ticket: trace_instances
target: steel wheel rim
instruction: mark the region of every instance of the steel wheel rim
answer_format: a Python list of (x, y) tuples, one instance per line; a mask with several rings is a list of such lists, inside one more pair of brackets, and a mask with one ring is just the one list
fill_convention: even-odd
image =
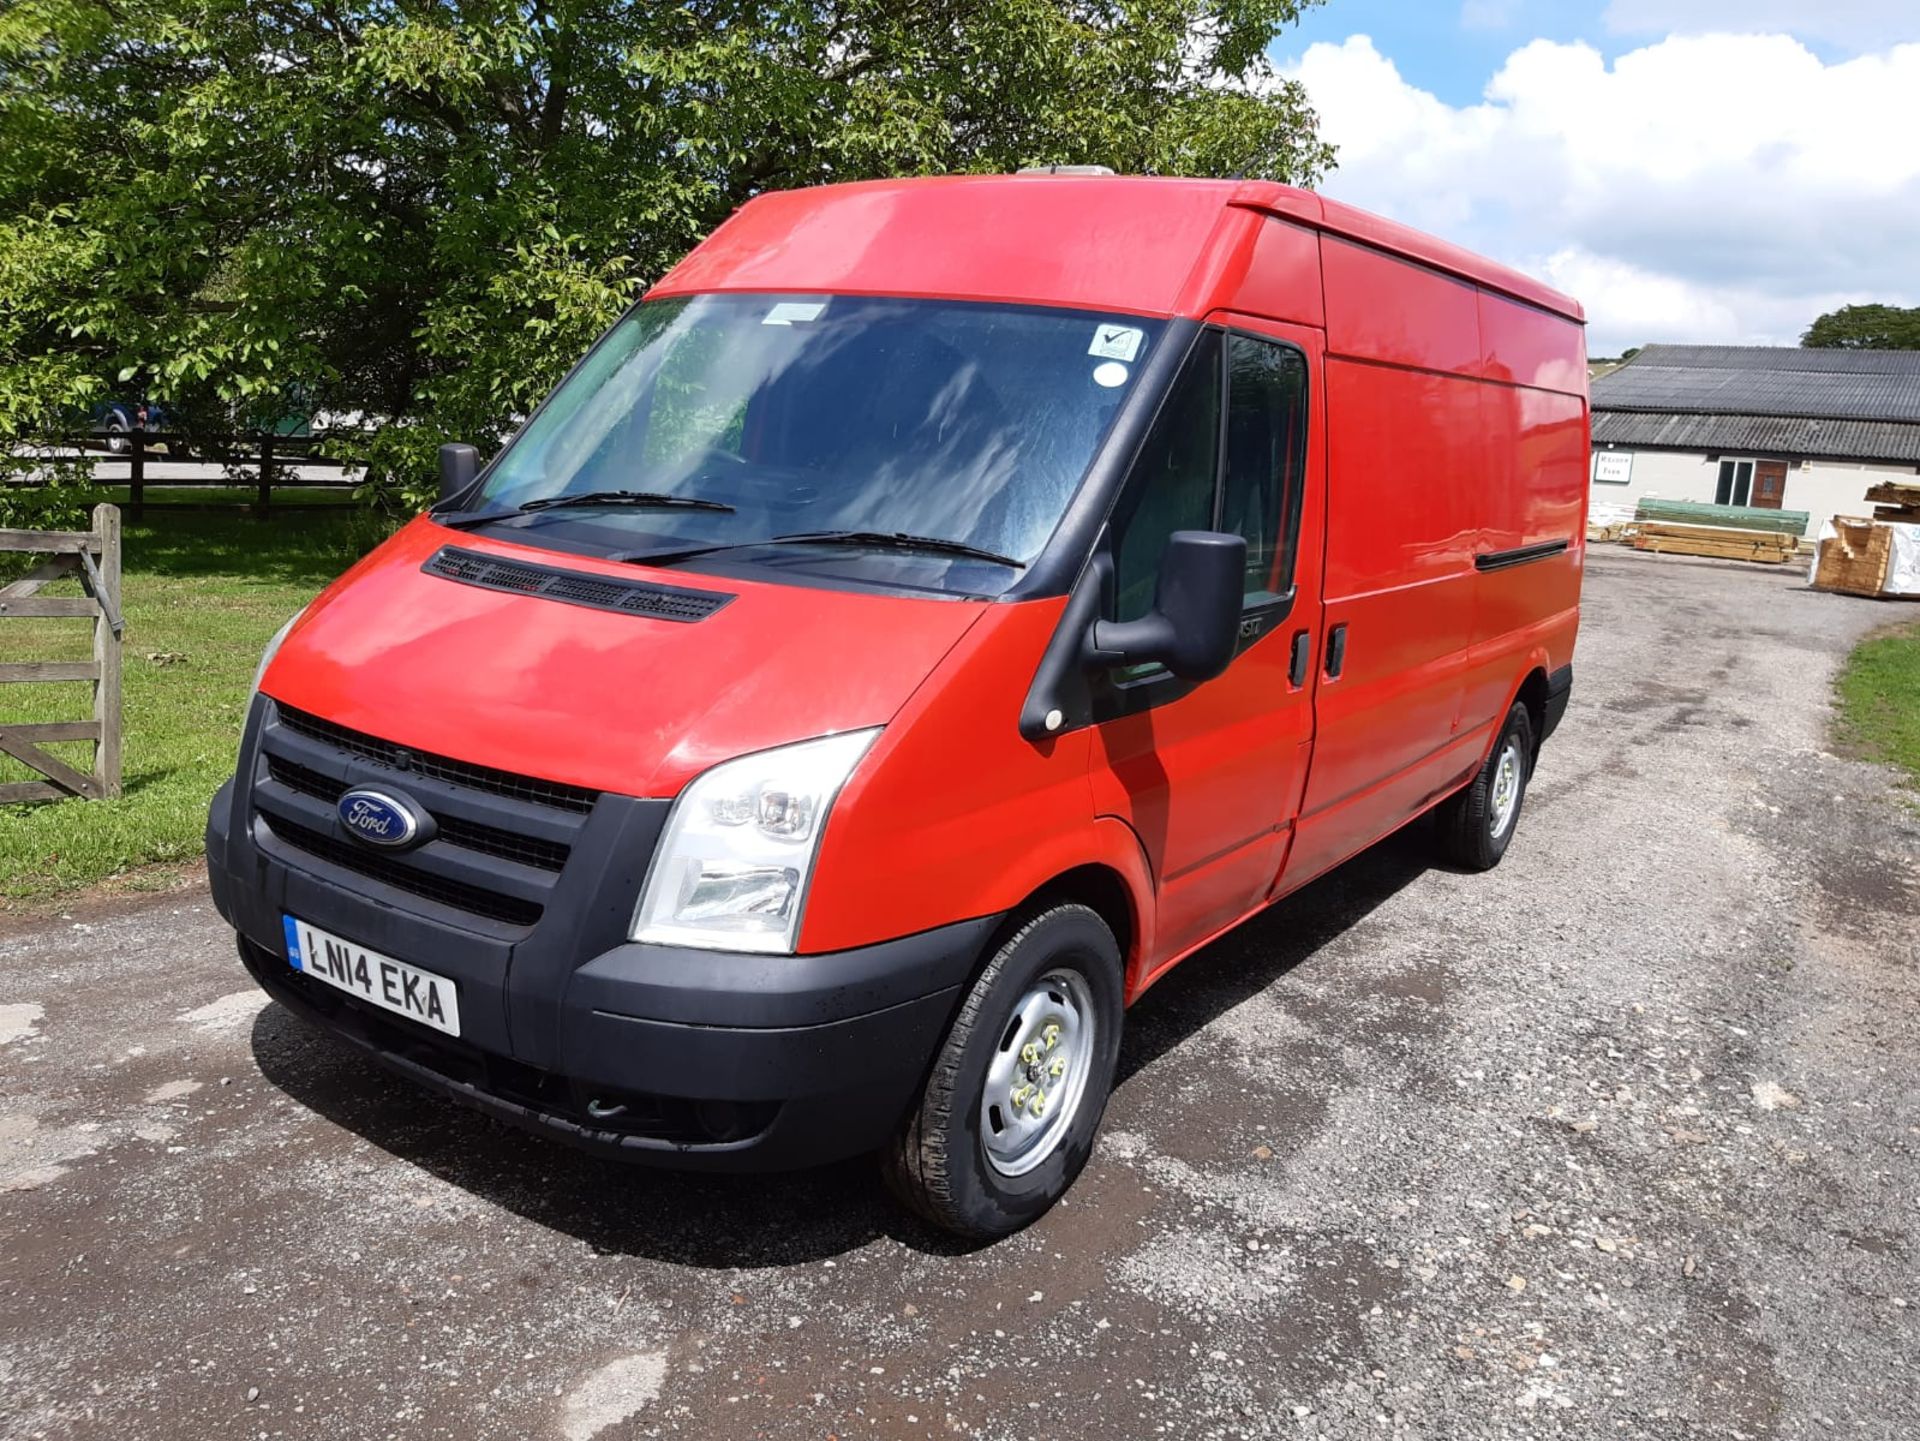
[(1522, 760), (1516, 745), (1509, 741), (1502, 749), (1496, 762), (1490, 796), (1490, 834), (1497, 840), (1508, 830), (1517, 809), (1524, 775)]
[(999, 1174), (1016, 1178), (1044, 1163), (1059, 1147), (1083, 1101), (1095, 1051), (1094, 1003), (1087, 980), (1075, 970), (1056, 969), (1035, 980), (1015, 1007), (989, 1063), (979, 1106), (980, 1135), (988, 1164)]

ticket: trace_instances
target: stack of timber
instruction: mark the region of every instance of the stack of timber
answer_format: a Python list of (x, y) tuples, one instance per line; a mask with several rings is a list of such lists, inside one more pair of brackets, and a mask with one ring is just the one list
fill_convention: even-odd
[(1812, 581), (1813, 589), (1874, 597), (1883, 595), (1893, 554), (1894, 532), (1891, 526), (1863, 518), (1835, 517), (1831, 524), (1836, 534), (1821, 541)]
[(1810, 516), (1809, 512), (1657, 499), (1650, 497), (1639, 500), (1635, 513), (1637, 520), (1668, 525), (1688, 525), (1777, 534), (1799, 537), (1806, 533)]
[(1798, 537), (1784, 534), (1724, 527), (1642, 521), (1638, 525), (1632, 543), (1635, 549), (1653, 552), (1779, 564), (1794, 558), (1798, 552)]
[(1891, 523), (1920, 523), (1920, 483), (1889, 482), (1875, 485), (1866, 492), (1865, 499), (1875, 504), (1873, 520)]

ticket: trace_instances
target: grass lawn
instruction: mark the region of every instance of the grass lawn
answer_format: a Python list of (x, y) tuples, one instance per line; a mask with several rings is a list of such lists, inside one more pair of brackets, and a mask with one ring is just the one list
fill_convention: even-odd
[(1920, 624), (1908, 624), (1867, 637), (1851, 654), (1838, 682), (1843, 738), (1864, 757), (1901, 766), (1913, 781), (1920, 784)]
[[(123, 795), (116, 800), (0, 807), (0, 903), (68, 891), (153, 863), (191, 863), (199, 857), (209, 799), (233, 768), (251, 678), (266, 642), (280, 625), (391, 529), (383, 518), (357, 510), (290, 514), (262, 522), (241, 514), (154, 514), (123, 529), (123, 593), (125, 617)], [(0, 650), (9, 660), (90, 659), (90, 623), (83, 620), (0, 620)], [(68, 683), (0, 686), (0, 721), (82, 720), (90, 715), (89, 687)], [(91, 744), (49, 745), (82, 771), (91, 767)], [(0, 782), (32, 778), (24, 767), (0, 755)], [(159, 886), (172, 880), (165, 868), (138, 878)], [(72, 582), (42, 594), (79, 593)]]

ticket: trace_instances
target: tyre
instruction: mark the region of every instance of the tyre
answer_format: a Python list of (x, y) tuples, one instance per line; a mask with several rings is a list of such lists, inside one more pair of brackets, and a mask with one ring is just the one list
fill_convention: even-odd
[(118, 412), (114, 412), (108, 419), (105, 426), (106, 448), (113, 455), (125, 455), (131, 450), (130, 438), (131, 426), (127, 419)]
[(1439, 844), (1444, 859), (1469, 870), (1485, 871), (1500, 863), (1517, 827), (1534, 756), (1531, 719), (1524, 705), (1516, 703), (1510, 710), (1485, 765), (1470, 784), (1441, 805), (1438, 812)]
[(1037, 1219), (1063, 1195), (1087, 1161), (1113, 1080), (1123, 1020), (1121, 956), (1113, 934), (1094, 910), (1068, 903), (1046, 909), (1021, 924), (997, 951), (970, 990), (934, 1062), (923, 1095), (881, 1158), (888, 1187), (906, 1206), (933, 1224), (963, 1236), (986, 1240), (1012, 1234)]

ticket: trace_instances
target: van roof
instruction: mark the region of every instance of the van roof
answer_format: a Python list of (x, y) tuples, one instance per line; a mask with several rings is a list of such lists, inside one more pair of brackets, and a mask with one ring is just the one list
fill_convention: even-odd
[(654, 296), (705, 291), (813, 291), (827, 293), (916, 294), (1062, 304), (1164, 315), (1185, 314), (1206, 292), (1193, 286), (1223, 223), (1235, 212), (1269, 214), (1402, 257), (1579, 322), (1585, 315), (1578, 301), (1521, 273), (1423, 232), (1312, 192), (1268, 181), (1025, 174), (935, 177), (860, 182), (763, 193), (747, 203), (652, 288)]

